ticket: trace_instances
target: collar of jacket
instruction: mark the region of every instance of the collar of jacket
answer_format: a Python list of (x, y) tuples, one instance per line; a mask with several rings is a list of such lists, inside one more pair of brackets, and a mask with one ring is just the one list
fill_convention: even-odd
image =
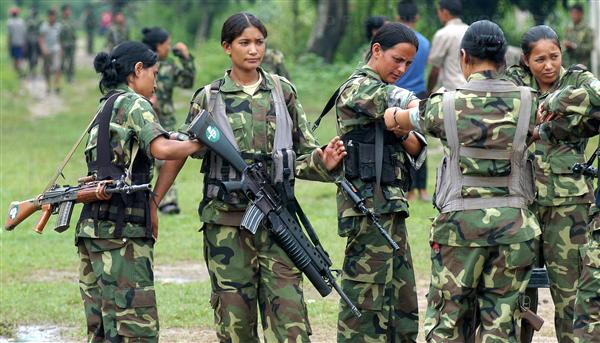
[[(231, 69), (226, 71), (224, 77), (224, 81), (220, 88), (220, 91), (226, 93), (235, 93), (243, 91), (243, 87), (236, 84), (236, 82), (231, 79), (230, 75)], [(258, 67), (257, 70), (262, 76), (262, 80), (258, 88), (258, 89), (263, 90), (272, 90), (274, 87), (273, 82), (269, 74), (267, 77), (267, 73), (260, 67)]]
[(485, 71), (476, 72), (471, 74), (467, 79), (467, 81), (476, 80), (480, 80), (497, 79), (501, 78), (501, 73), (500, 75), (497, 71), (487, 70), (483, 70)]
[(384, 82), (383, 81), (380, 76), (376, 71), (366, 64), (354, 71), (354, 75), (365, 75), (374, 79), (375, 79), (380, 82)]

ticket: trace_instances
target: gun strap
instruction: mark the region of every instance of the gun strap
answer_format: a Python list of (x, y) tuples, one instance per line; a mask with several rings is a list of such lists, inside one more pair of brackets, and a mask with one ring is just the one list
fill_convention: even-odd
[[(381, 185), (381, 180), (383, 164), (384, 132), (384, 125), (383, 121), (379, 121), (375, 123), (375, 175), (376, 179), (374, 199), (376, 203), (379, 201), (379, 204), (383, 205), (385, 203), (385, 199), (383, 195), (383, 191)], [(377, 208), (380, 206), (374, 206)]]
[(95, 122), (97, 117), (106, 105), (106, 102), (94, 115), (86, 128), (82, 133), (79, 138), (72, 147), (65, 157), (62, 162), (58, 167), (55, 174), (53, 176), (49, 181), (44, 190), (44, 192), (48, 191), (55, 183), (58, 178), (62, 173), (64, 169), (81, 143), (83, 139), (88, 133), (92, 127)]
[(321, 121), (329, 112), (334, 106), (338, 99), (340, 94), (344, 91), (346, 87), (350, 82), (359, 77), (363, 76), (363, 74), (355, 74), (347, 80), (339, 87), (335, 91), (327, 102), (320, 115), (315, 121), (311, 130), (314, 132), (319, 126)]

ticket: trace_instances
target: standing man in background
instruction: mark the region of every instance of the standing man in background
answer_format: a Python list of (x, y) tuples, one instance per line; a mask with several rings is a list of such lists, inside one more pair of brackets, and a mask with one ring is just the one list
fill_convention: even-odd
[(13, 66), (19, 77), (23, 77), (24, 75), (21, 65), (25, 53), (27, 33), (25, 23), (23, 19), (19, 17), (19, 8), (14, 7), (10, 9), (10, 17), (7, 22), (8, 34), (8, 46), (10, 50), (10, 54), (13, 61)]
[(61, 70), (61, 51), (60, 38), (61, 24), (57, 22), (57, 14), (55, 9), (51, 9), (47, 11), (48, 20), (41, 25), (39, 38), (38, 42), (41, 50), (44, 61), (44, 74), (47, 84), (47, 94), (50, 94), (54, 84), (54, 89), (57, 94), (60, 91), (59, 86)]
[(124, 41), (129, 40), (129, 31), (126, 23), (125, 18), (123, 13), (119, 11), (115, 13), (113, 18), (113, 22), (109, 28), (107, 34), (107, 47), (108, 51), (112, 51), (115, 46)]
[(91, 4), (87, 4), (84, 16), (84, 26), (86, 31), (87, 43), (87, 53), (91, 55), (94, 53), (94, 41), (95, 31), (97, 26), (96, 17), (95, 19), (93, 8)]
[(76, 32), (75, 27), (71, 19), (71, 6), (66, 4), (62, 6), (62, 19), (60, 35), (60, 42), (62, 49), (63, 56), (62, 57), (62, 71), (66, 76), (67, 82), (71, 83), (73, 78), (74, 70), (74, 60), (76, 45)]
[(38, 11), (36, 7), (32, 7), (29, 14), (26, 22), (27, 40), (27, 45), (26, 50), (29, 68), (29, 72), (31, 76), (35, 76), (35, 70), (38, 62), (38, 58), (40, 53), (39, 42), (39, 31), (41, 23), (38, 17)]
[(261, 66), (265, 71), (282, 76), (289, 80), (290, 80), (290, 76), (284, 64), (284, 57), (283, 53), (279, 50), (274, 48), (267, 48), (265, 52)]
[(462, 38), (468, 27), (459, 17), (462, 10), (462, 5), (460, 0), (440, 0), (437, 11), (437, 15), (440, 21), (444, 26), (435, 33), (432, 42), (428, 62), (432, 66), (428, 81), (427, 90), (428, 96), (438, 84), (448, 90), (452, 91), (466, 82), (461, 69), (459, 61), (459, 57), (460, 45)]
[[(412, 63), (405, 73), (396, 83), (397, 86), (411, 91), (420, 99), (426, 99), (425, 69), (430, 49), (430, 42), (421, 34), (415, 30), (415, 25), (419, 18), (417, 5), (411, 0), (402, 0), (398, 3), (397, 10), (397, 20), (412, 29), (415, 33), (418, 39), (419, 47)], [(416, 199), (415, 189), (418, 190), (420, 200), (425, 201), (429, 201), (426, 188), (427, 178), (426, 159), (418, 170), (413, 167), (415, 166), (410, 165), (411, 183), (410, 190), (407, 196), (408, 201)]]
[(570, 10), (570, 14), (572, 21), (572, 25), (570, 25), (565, 29), (565, 33), (563, 43), (565, 53), (563, 66), (566, 68), (574, 64), (581, 64), (585, 66), (589, 69), (591, 68), (591, 53), (593, 49), (594, 35), (592, 30), (584, 21), (584, 8), (579, 4), (574, 4)]

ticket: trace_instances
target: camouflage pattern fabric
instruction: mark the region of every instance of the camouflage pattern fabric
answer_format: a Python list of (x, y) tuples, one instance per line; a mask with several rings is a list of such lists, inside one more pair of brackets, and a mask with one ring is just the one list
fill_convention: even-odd
[(257, 300), (260, 311), (265, 342), (308, 342), (311, 331), (302, 290), (302, 275), (279, 245), (275, 244), (269, 231), (265, 226), (261, 226), (255, 235), (236, 227), (207, 224), (204, 228), (204, 256), (210, 275), (212, 287), (211, 302), (214, 312), (218, 341), (223, 342), (242, 342), (247, 343), (260, 342), (257, 331)]
[(109, 28), (107, 32), (107, 46), (108, 52), (111, 52), (115, 46), (124, 41), (129, 40), (129, 30), (127, 25), (120, 26), (113, 23)]
[(472, 299), (476, 299), (479, 307), (481, 324), (478, 332), (479, 342), (517, 342), (518, 322), (520, 318), (519, 296), (525, 291), (535, 257), (534, 242), (530, 240), (523, 242), (484, 247), (463, 247), (432, 243), (432, 271), (425, 322), (426, 338), (428, 342), (465, 342), (466, 327), (470, 324), (465, 322), (465, 316), (472, 311)]
[(348, 239), (346, 247), (341, 287), (361, 312), (361, 318), (357, 319), (344, 302), (340, 301), (340, 312), (338, 318), (338, 342), (416, 342), (418, 331), (418, 311), (415, 280), (413, 267), (404, 218), (401, 213), (392, 213), (381, 216), (380, 220), (386, 230), (401, 248), (395, 257), (391, 248), (368, 219), (363, 216), (341, 218), (339, 227), (347, 233)]
[(69, 82), (72, 81), (73, 76), (74, 72), (74, 61), (76, 45), (76, 32), (75, 27), (72, 21), (67, 19), (61, 22), (60, 42), (62, 49), (62, 70), (65, 74)]
[[(351, 181), (367, 202), (367, 207), (382, 215), (381, 220), (384, 227), (401, 248), (400, 256), (392, 256), (392, 249), (373, 225), (359, 212), (354, 209), (354, 205), (341, 190), (337, 190), (338, 232), (342, 237), (349, 237), (345, 253), (343, 279), (341, 285), (344, 291), (361, 311), (362, 315), (360, 319), (355, 318), (345, 303), (341, 302), (338, 320), (338, 342), (380, 342), (397, 340), (404, 342), (415, 341), (418, 330), (418, 315), (414, 274), (404, 221), (408, 214), (408, 208), (404, 192), (399, 186), (382, 186), (383, 193), (387, 201), (375, 203), (373, 193), (373, 183), (363, 182), (359, 179)], [(365, 65), (352, 75), (348, 84), (341, 92), (336, 105), (338, 132), (341, 136), (366, 124), (370, 124), (381, 119), (386, 109), (395, 106), (405, 108), (410, 101), (417, 99), (412, 92), (400, 88), (394, 85), (384, 83), (374, 70)], [(402, 180), (407, 177), (398, 166), (396, 170), (396, 180)], [(403, 154), (397, 154), (398, 165), (405, 162), (408, 157)]]
[[(241, 152), (253, 154), (271, 154), (273, 146), (275, 131), (275, 109), (271, 92), (274, 87), (272, 79), (263, 70), (258, 68), (262, 76), (262, 80), (257, 90), (253, 96), (246, 94), (241, 86), (237, 85), (229, 76), (229, 70), (225, 75), (220, 90), (237, 144)], [(297, 156), (295, 170), (295, 177), (303, 179), (321, 181), (331, 181), (332, 179), (315, 150), (319, 145), (309, 128), (308, 120), (302, 106), (296, 97), (296, 91), (294, 87), (287, 79), (280, 77), (284, 98), (293, 123), (293, 144)], [(211, 199), (203, 208), (200, 214), (203, 223), (209, 223), (234, 226), (240, 225), (242, 215), (248, 204), (245, 200), (236, 205), (228, 204), (217, 199)], [(208, 108), (208, 100), (203, 88), (193, 100), (185, 123), (181, 129), (185, 129), (200, 111)], [(200, 158), (205, 156), (201, 153), (191, 157)], [(255, 162), (248, 159), (248, 163)]]
[[(382, 120), (385, 110), (390, 107), (396, 107), (406, 108), (411, 101), (418, 100), (413, 93), (391, 84), (384, 83), (376, 72), (366, 65), (362, 66), (350, 78), (351, 80), (340, 94), (336, 104), (336, 109), (338, 129), (338, 135), (342, 136), (347, 133), (363, 126)], [(373, 184), (356, 179), (351, 181), (366, 200), (366, 206), (377, 213), (382, 214), (400, 212), (408, 217), (408, 208), (404, 191), (398, 186), (382, 186), (382, 190), (387, 201), (375, 205), (373, 194)], [(354, 203), (346, 197), (344, 192), (338, 188), (337, 197), (338, 218), (361, 216), (360, 212), (354, 209)], [(405, 163), (408, 159), (412, 161), (406, 154), (396, 154), (397, 160), (395, 164), (399, 166)], [(400, 181), (406, 179), (409, 175), (402, 175), (401, 168), (396, 167), (396, 179)], [(423, 160), (424, 154), (423, 152), (416, 160)], [(339, 235), (343, 235), (342, 230)]]
[[(541, 232), (535, 215), (528, 209), (500, 207), (477, 210), (470, 210), (441, 213), (434, 219), (430, 239), (432, 246), (432, 273), (425, 324), (427, 340), (431, 342), (464, 342), (469, 327), (478, 324), (468, 322), (467, 318), (479, 307), (480, 324), (479, 333), (482, 342), (510, 341), (517, 342), (517, 322), (513, 319), (521, 317), (517, 299), (525, 290), (535, 257), (533, 239)], [(508, 149), (514, 140), (521, 103), (519, 90), (515, 87), (515, 92), (497, 93), (457, 90), (455, 97), (455, 107), (457, 119), (458, 139), (461, 145), (492, 149)], [(443, 107), (443, 93), (434, 93), (427, 102), (422, 102), (418, 111), (411, 111), (411, 121), (415, 127), (432, 136), (440, 139), (446, 155), (450, 154), (446, 138)], [(463, 175), (482, 176), (486, 177), (507, 175), (511, 164), (507, 162), (461, 157), (459, 163)], [(507, 196), (507, 188), (485, 187), (464, 187), (461, 196), (468, 198), (483, 198), (491, 196)], [(471, 74), (467, 81), (503, 79), (499, 74), (489, 71)], [(530, 112), (529, 135), (533, 132), (537, 105), (534, 100)]]
[(268, 48), (265, 53), (261, 65), (261, 67), (267, 72), (285, 77), (286, 79), (291, 80), (289, 73), (286, 68), (284, 64), (284, 55), (280, 50)]
[(153, 239), (135, 238), (111, 239), (97, 239), (83, 238), (77, 243), (80, 261), (79, 272), (79, 286), (84, 305), (87, 323), (87, 330), (88, 342), (158, 342), (158, 335), (159, 327), (153, 276)]
[(555, 307), (555, 314), (554, 319), (557, 338), (561, 342), (573, 342), (573, 318), (575, 310), (575, 301), (577, 290), (577, 285), (581, 270), (580, 250), (586, 242), (589, 204), (576, 204), (561, 206), (539, 206), (537, 211), (542, 231), (542, 235), (536, 239), (537, 249), (541, 249), (542, 260), (545, 264), (550, 283), (550, 291)]
[(584, 19), (578, 24), (571, 24), (565, 29), (564, 36), (560, 39), (571, 41), (577, 45), (575, 49), (570, 49), (563, 45), (563, 65), (567, 67), (574, 64), (582, 64), (588, 68), (592, 68), (591, 59), (591, 55), (594, 45), (594, 33), (592, 29), (584, 23)]
[[(573, 323), (572, 318), (576, 283), (568, 282), (580, 278), (581, 264), (577, 256), (578, 250), (585, 244), (586, 234), (582, 225), (588, 221), (585, 209), (595, 200), (591, 180), (586, 176), (573, 174), (572, 168), (575, 163), (581, 163), (585, 161), (584, 151), (588, 141), (585, 135), (564, 134), (572, 130), (581, 116), (573, 116), (569, 118), (543, 124), (540, 128), (540, 141), (535, 143), (535, 162), (537, 198), (536, 202), (540, 209), (538, 218), (542, 228), (542, 253), (550, 279), (550, 286), (555, 306), (556, 335), (560, 342), (573, 342)], [(553, 93), (565, 89), (580, 88), (591, 84), (596, 80), (590, 72), (576, 68), (570, 68), (567, 70), (561, 69), (560, 76), (556, 83), (548, 90), (539, 96), (539, 101), (548, 106), (547, 101), (555, 101), (551, 107), (557, 104)], [(526, 85), (539, 90), (539, 86), (533, 75), (521, 67), (513, 65), (506, 72), (516, 83)], [(581, 110), (586, 111), (585, 103), (580, 103)], [(543, 248), (547, 239), (549, 248)]]
[[(156, 89), (155, 93), (157, 101), (155, 109), (160, 123), (167, 131), (176, 131), (176, 122), (175, 111), (173, 103), (173, 91), (175, 87), (190, 89), (193, 85), (196, 71), (192, 55), (189, 59), (179, 58), (183, 67), (179, 67), (174, 60), (170, 58), (160, 61), (158, 73), (156, 77)], [(171, 204), (177, 205), (177, 192), (174, 183), (161, 200), (160, 206)], [(162, 164), (160, 160), (156, 164), (158, 171)]]
[[(159, 136), (169, 137), (165, 130), (161, 127), (149, 101), (122, 83), (116, 90), (127, 92), (117, 98), (114, 105), (111, 122), (109, 130), (111, 135), (110, 143), (113, 148), (114, 164), (128, 167), (131, 162), (133, 142), (138, 142), (139, 146), (138, 154), (145, 154), (151, 158), (150, 143)], [(110, 221), (98, 221), (96, 231), (93, 219), (85, 219), (78, 222), (76, 232), (76, 236), (80, 238), (101, 238), (105, 239), (114, 238), (115, 224)], [(86, 160), (94, 162), (97, 158), (97, 144), (98, 126), (94, 126), (90, 131), (85, 150)], [(142, 225), (137, 225), (126, 222), (122, 231), (122, 237), (147, 237), (147, 228)], [(126, 209), (126, 214), (131, 213), (135, 209)], [(117, 212), (117, 209), (110, 209), (111, 212)], [(143, 212), (136, 215), (143, 216)]]
[(579, 343), (596, 343), (600, 342), (600, 217), (598, 209), (594, 207), (592, 211), (594, 214), (591, 220), (589, 228), (590, 234), (587, 245), (583, 246), (580, 251), (582, 260), (582, 272), (579, 281), (577, 295), (575, 303), (575, 314), (574, 327), (575, 341)]
[[(503, 207), (477, 210), (467, 210), (438, 214), (433, 223), (430, 240), (445, 245), (469, 247), (480, 247), (510, 244), (528, 241), (541, 233), (535, 214), (526, 209)], [(516, 129), (520, 102), (520, 94), (515, 86), (515, 93), (480, 93), (463, 90), (456, 91), (455, 106), (457, 118), (458, 138), (462, 145), (493, 149), (510, 149)], [(411, 121), (415, 127), (436, 138), (440, 138), (445, 154), (449, 154), (444, 124), (442, 98), (444, 93), (434, 93), (427, 101), (421, 103), (417, 116), (411, 115)], [(459, 163), (463, 174), (469, 176), (482, 176), (486, 177), (507, 175), (510, 170), (510, 162), (497, 161), (461, 157)], [(461, 196), (471, 198), (483, 198), (491, 196), (503, 196), (508, 194), (507, 188), (487, 187), (464, 187)], [(471, 74), (468, 81), (502, 78), (497, 73), (487, 72)], [(533, 133), (537, 103), (533, 101), (531, 111), (529, 134)]]
[[(199, 214), (204, 224), (205, 256), (212, 283), (213, 295), (211, 301), (214, 309), (218, 338), (223, 342), (258, 342), (256, 309), (260, 312), (266, 342), (290, 341), (307, 341), (310, 333), (303, 297), (301, 274), (263, 226), (253, 237), (239, 227), (242, 215), (248, 205), (245, 200), (236, 206), (212, 198), (203, 207)], [(236, 141), (241, 152), (256, 154), (270, 154), (273, 147), (276, 120), (275, 109), (271, 92), (274, 88), (272, 76), (259, 68), (262, 80), (254, 95), (249, 95), (229, 77), (229, 71), (225, 74), (220, 91)], [(296, 98), (295, 88), (287, 79), (280, 77), (285, 102), (293, 124), (293, 144), (296, 155), (295, 175), (299, 178), (327, 181), (332, 179), (315, 150), (319, 145), (309, 129), (304, 110)], [(208, 100), (203, 88), (193, 100), (186, 123), (191, 122), (201, 109), (208, 109)], [(202, 153), (193, 157), (203, 157)]]

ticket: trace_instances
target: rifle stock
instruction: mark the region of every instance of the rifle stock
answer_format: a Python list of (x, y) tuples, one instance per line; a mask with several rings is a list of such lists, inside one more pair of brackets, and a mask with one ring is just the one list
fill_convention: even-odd
[(26, 200), (21, 202), (15, 201), (10, 204), (9, 209), (8, 215), (4, 226), (6, 230), (11, 231), (19, 224), (30, 216), (35, 212), (42, 209), (42, 205), (37, 201), (37, 197), (32, 199)]

